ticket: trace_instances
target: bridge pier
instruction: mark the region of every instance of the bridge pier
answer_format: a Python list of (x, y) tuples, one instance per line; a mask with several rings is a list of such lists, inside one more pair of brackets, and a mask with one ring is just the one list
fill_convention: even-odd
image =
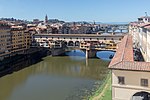
[(96, 56), (97, 50), (92, 50), (94, 49), (88, 50), (87, 49), (84, 51), (86, 55), (86, 59), (91, 58), (95, 58)]

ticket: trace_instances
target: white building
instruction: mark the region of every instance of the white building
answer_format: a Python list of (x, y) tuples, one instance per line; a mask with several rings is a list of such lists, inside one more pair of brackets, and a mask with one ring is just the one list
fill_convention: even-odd
[(150, 17), (146, 16), (144, 17), (138, 18), (138, 22), (131, 22), (129, 26), (129, 32), (133, 37), (133, 41), (136, 47), (140, 49), (143, 55), (145, 61), (150, 62), (150, 54), (149, 56), (150, 52), (150, 46), (149, 48), (150, 44), (149, 46), (150, 40), (149, 41), (150, 37), (150, 32), (149, 34), (150, 30)]

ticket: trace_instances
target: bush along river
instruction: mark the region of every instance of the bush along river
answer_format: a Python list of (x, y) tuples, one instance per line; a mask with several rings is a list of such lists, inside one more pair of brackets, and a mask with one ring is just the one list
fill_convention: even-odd
[[(37, 54), (23, 58), (21, 58), (9, 64), (1, 66), (0, 71), (0, 90), (1, 88), (0, 95), (0, 100), (85, 100), (89, 99), (90, 96), (94, 94), (94, 93), (100, 85), (102, 85), (106, 78), (109, 72), (108, 68), (107, 68), (109, 63), (110, 59), (109, 60), (110, 55), (114, 55), (114, 52), (106, 51), (102, 51), (97, 53), (98, 58), (90, 59), (85, 59), (85, 54), (81, 51), (75, 50), (77, 51), (66, 52), (66, 56), (62, 56), (52, 57), (50, 56), (44, 57), (40, 59), (38, 54)], [(100, 58), (102, 59), (97, 59)]]

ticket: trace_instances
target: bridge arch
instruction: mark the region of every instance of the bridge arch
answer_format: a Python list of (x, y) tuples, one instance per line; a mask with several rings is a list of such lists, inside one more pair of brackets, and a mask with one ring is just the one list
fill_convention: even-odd
[(131, 100), (150, 100), (150, 93), (143, 91), (139, 92), (138, 92), (133, 95)]
[(111, 60), (115, 54), (115, 51), (107, 50), (99, 50), (101, 51), (97, 51), (96, 54), (98, 58), (105, 60)]
[(65, 46), (69, 45), (68, 44), (67, 41), (64, 41)]
[(79, 41), (75, 41), (75, 46), (80, 46), (80, 42)]
[(74, 46), (74, 42), (73, 41), (69, 41), (68, 44), (68, 46)]

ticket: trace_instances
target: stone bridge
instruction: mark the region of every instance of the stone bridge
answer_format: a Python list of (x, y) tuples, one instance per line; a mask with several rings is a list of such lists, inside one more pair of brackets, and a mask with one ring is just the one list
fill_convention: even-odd
[(32, 41), (33, 46), (38, 44), (35, 43), (37, 43), (41, 46), (45, 47), (49, 47), (48, 42), (49, 41), (57, 41), (61, 40), (66, 42), (65, 43), (68, 45), (66, 46), (78, 46), (80, 42), (87, 41), (99, 41), (101, 42), (113, 40), (115, 43), (120, 42), (120, 41), (125, 35), (125, 34), (109, 35), (108, 34), (106, 35), (89, 34), (37, 34), (33, 36), (33, 43)]
[[(53, 57), (54, 56), (59, 55), (65, 52), (67, 48), (68, 51), (70, 47), (71, 48), (77, 48), (84, 51), (86, 55), (86, 58), (91, 58), (95, 57), (97, 51), (108, 50), (115, 51), (116, 47), (116, 44), (121, 41), (125, 34), (111, 35), (106, 35), (88, 34), (37, 34), (33, 36), (33, 46), (45, 47), (46, 48), (51, 48)], [(114, 45), (115, 43), (115, 47)]]

